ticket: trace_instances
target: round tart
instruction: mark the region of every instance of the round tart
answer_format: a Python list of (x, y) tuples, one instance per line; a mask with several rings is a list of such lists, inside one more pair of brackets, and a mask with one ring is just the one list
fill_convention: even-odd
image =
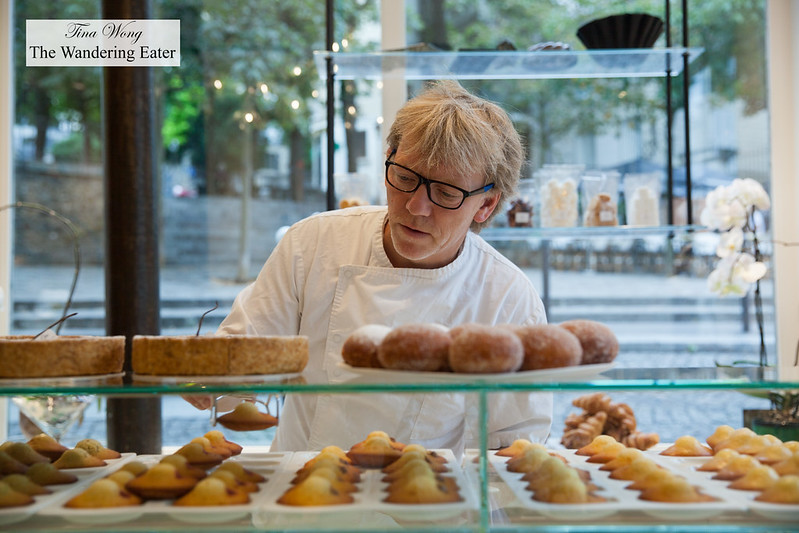
[(132, 367), (136, 374), (165, 376), (176, 375), (216, 375), (223, 376), (297, 373), (304, 369), (308, 360), (308, 338), (304, 336), (196, 336), (134, 336), (132, 347)]
[(96, 375), (119, 373), (123, 368), (125, 343), (125, 336), (102, 337), (98, 336), (60, 336), (50, 339), (39, 339), (33, 340), (33, 336), (0, 336), (0, 378), (33, 378)]

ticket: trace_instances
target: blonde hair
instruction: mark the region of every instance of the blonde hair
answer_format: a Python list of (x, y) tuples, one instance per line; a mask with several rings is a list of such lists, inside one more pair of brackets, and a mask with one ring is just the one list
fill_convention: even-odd
[(516, 192), (524, 157), (524, 152), (520, 137), (507, 113), (496, 104), (471, 94), (454, 80), (444, 80), (428, 84), (423, 91), (406, 103), (398, 112), (386, 140), (391, 151), (397, 149), (401, 141), (405, 141), (403, 151), (428, 167), (447, 166), (460, 174), (471, 174), (477, 169), (484, 174), (484, 184), (494, 183), (494, 189), (501, 197), (491, 216), (482, 223), (472, 222), (472, 230), (477, 231), (487, 225), (493, 216), (502, 211), (505, 201)]

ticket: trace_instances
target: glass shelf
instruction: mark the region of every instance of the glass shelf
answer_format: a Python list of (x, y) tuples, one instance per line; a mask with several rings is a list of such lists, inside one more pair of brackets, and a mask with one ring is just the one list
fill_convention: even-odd
[(204, 383), (199, 375), (194, 382), (178, 383), (151, 383), (115, 384), (99, 381), (83, 381), (77, 384), (67, 382), (43, 383), (32, 380), (21, 380), (15, 383), (7, 379), (0, 391), (0, 396), (99, 394), (117, 395), (219, 393), (361, 393), (420, 392), (477, 392), (571, 390), (625, 390), (680, 389), (729, 390), (744, 389), (784, 389), (799, 388), (799, 382), (777, 382), (774, 369), (754, 367), (708, 367), (704, 368), (638, 368), (607, 370), (590, 381), (538, 382), (529, 383), (513, 381), (503, 382), (474, 380), (461, 382), (445, 381), (406, 382), (350, 381), (339, 383), (329, 383), (324, 373), (305, 372), (297, 377), (284, 380), (259, 382), (230, 380), (225, 382)]
[(501, 241), (523, 241), (532, 239), (553, 238), (564, 237), (573, 238), (615, 237), (638, 238), (653, 236), (665, 236), (710, 231), (706, 227), (697, 225), (632, 226), (620, 225), (621, 226), (573, 227), (490, 227), (481, 231), (480, 236), (486, 240), (494, 242)]
[(314, 58), (320, 77), (325, 78), (327, 73), (326, 58), (332, 58), (335, 66), (335, 77), (342, 80), (365, 79), (396, 79), (419, 80), (455, 78), (460, 79), (541, 79), (568, 78), (659, 77), (679, 75), (683, 69), (685, 56), (691, 62), (704, 52), (702, 48), (679, 48), (620, 49), (575, 51), (535, 51), (403, 52), (342, 52), (314, 51)]

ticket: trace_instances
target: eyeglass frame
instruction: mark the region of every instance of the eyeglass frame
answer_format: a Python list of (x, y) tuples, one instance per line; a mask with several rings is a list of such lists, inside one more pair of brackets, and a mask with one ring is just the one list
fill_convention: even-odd
[[(428, 199), (435, 205), (444, 209), (452, 210), (456, 210), (460, 208), (468, 197), (473, 196), (487, 192), (496, 186), (493, 182), (478, 188), (471, 191), (461, 188), (452, 184), (436, 180), (432, 180), (423, 176), (417, 172), (393, 161), (390, 160), (396, 153), (397, 149), (393, 149), (385, 161), (385, 179), (388, 184), (396, 190), (405, 193), (414, 193), (423, 183), (426, 187)], [(463, 197), (457, 207), (448, 207), (440, 204), (433, 200), (430, 184), (440, 184), (454, 189), (462, 193)], [(404, 190), (399, 188), (388, 179), (389, 167), (392, 165), (396, 166), (413, 174), (418, 180), (416, 186), (410, 190)]]

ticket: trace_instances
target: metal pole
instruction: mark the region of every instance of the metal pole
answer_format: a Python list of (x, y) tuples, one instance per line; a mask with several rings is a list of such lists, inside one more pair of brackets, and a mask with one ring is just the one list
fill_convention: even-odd
[[(687, 224), (693, 224), (692, 189), (691, 180), (691, 160), (690, 137), (690, 103), (689, 99), (690, 85), (689, 60), (689, 54), (686, 50), (683, 54), (683, 88), (684, 110), (685, 159), (686, 185)], [(682, 21), (682, 32), (683, 46), (687, 49), (689, 45), (688, 20), (688, 9), (687, 0), (682, 0), (682, 7), (683, 14)]]
[[(326, 198), (328, 211), (336, 208), (334, 175), (335, 129), (334, 123), (335, 117), (335, 86), (334, 65), (332, 57), (326, 57), (327, 79), (327, 194)], [(328, 53), (332, 53), (335, 38), (334, 31), (334, 0), (326, 0), (326, 41)]]
[[(160, 308), (158, 242), (158, 199), (156, 183), (156, 142), (152, 71), (147, 67), (105, 67), (103, 71), (103, 101), (105, 204), (106, 302), (106, 334), (123, 335), (127, 338), (125, 360), (126, 380), (130, 381), (132, 337), (141, 334), (156, 335), (160, 333)], [(122, 452), (161, 453), (161, 398), (121, 398), (108, 398), (107, 413), (108, 446)], [(149, 19), (151, 14), (149, 1), (133, 0), (103, 0), (102, 5), (104, 19)]]

